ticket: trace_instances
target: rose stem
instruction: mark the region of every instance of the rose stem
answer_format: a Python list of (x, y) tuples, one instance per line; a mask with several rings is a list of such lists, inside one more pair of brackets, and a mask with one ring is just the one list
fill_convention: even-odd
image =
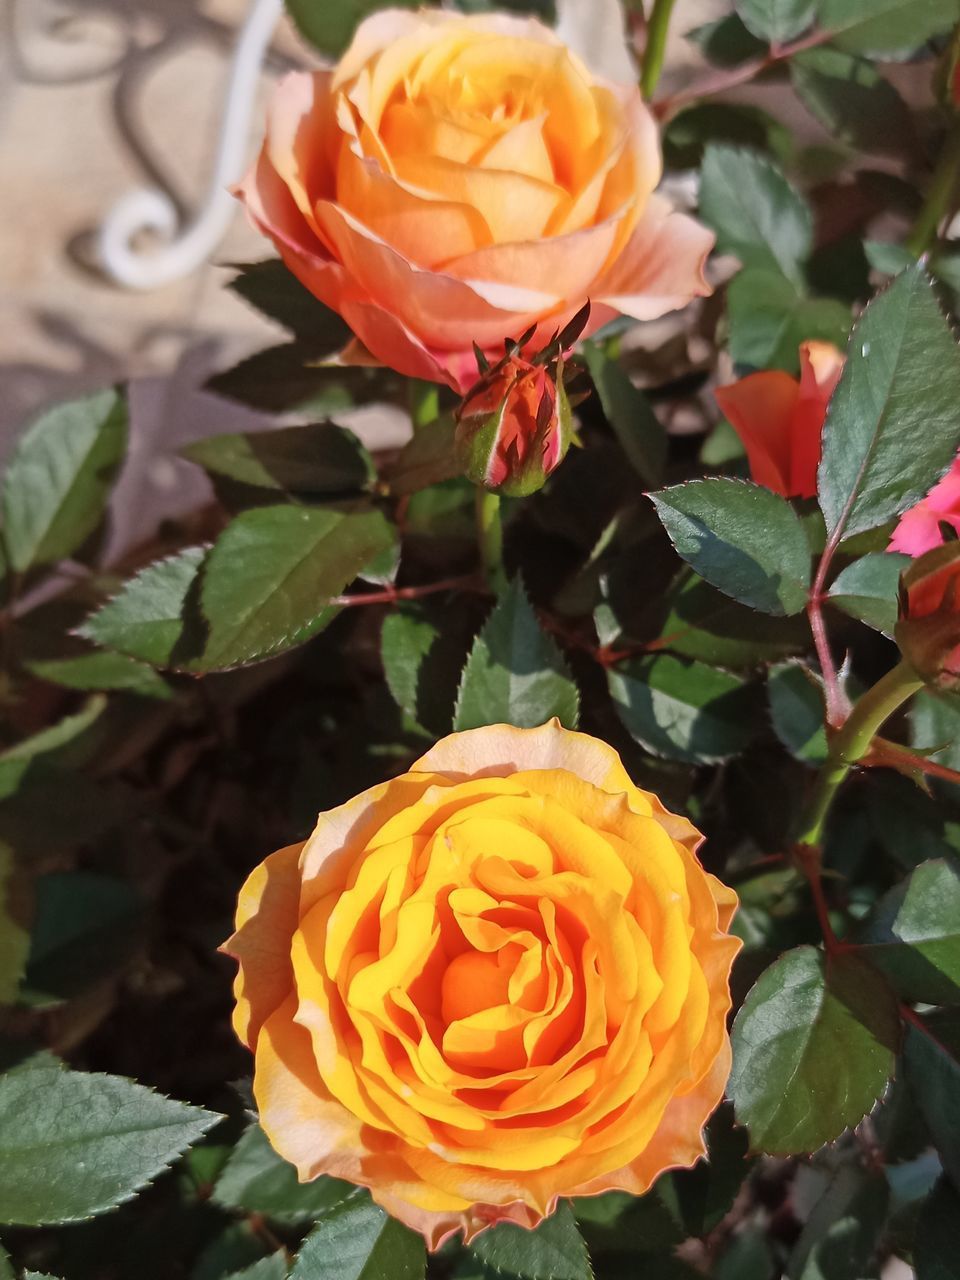
[(960, 111), (957, 111), (945, 141), (922, 208), (905, 244), (905, 248), (915, 257), (920, 257), (936, 240), (940, 225), (949, 210), (950, 202), (960, 180)]
[(841, 687), (829, 644), (822, 609), (827, 579), (832, 560), (842, 536), (842, 527), (838, 527), (827, 543), (821, 556), (808, 598), (807, 613), (817, 657), (823, 678), (826, 698), (826, 715), (828, 728), (837, 728), (843, 723), (849, 711), (849, 703)]
[(653, 8), (648, 22), (646, 44), (643, 56), (640, 83), (643, 96), (646, 101), (650, 101), (660, 78), (664, 62), (669, 25), (675, 0), (654, 0)]
[(500, 495), (478, 487), (476, 494), (476, 507), (478, 546), (485, 577), (491, 589), (499, 596), (507, 584), (502, 557), (503, 549), (503, 536)]
[(759, 74), (798, 53), (826, 43), (835, 38), (836, 32), (825, 29), (817, 29), (796, 41), (773, 48), (759, 57), (730, 70), (714, 74), (675, 94), (659, 100), (653, 104), (655, 114), (660, 121), (671, 117), (684, 107), (703, 98), (713, 96), (751, 81)]
[(844, 947), (833, 931), (821, 880), (821, 845), (825, 822), (836, 793), (852, 767), (868, 753), (874, 738), (885, 721), (915, 693), (923, 687), (923, 682), (905, 661), (901, 661), (857, 701), (845, 723), (831, 740), (828, 756), (817, 778), (804, 819), (795, 851), (796, 862), (809, 884), (827, 952), (834, 953)]
[(819, 773), (798, 840), (799, 844), (816, 847), (820, 844), (827, 815), (837, 791), (852, 767), (866, 755), (874, 738), (885, 721), (908, 699), (923, 687), (923, 682), (906, 662), (902, 661), (884, 676), (858, 700), (844, 724), (832, 739), (827, 759)]

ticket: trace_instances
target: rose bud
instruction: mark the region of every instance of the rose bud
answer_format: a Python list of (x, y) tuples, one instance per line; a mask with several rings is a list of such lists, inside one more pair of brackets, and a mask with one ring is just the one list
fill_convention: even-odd
[(960, 686), (960, 541), (950, 541), (920, 556), (902, 575), (900, 586), (900, 617), (894, 634), (904, 656), (924, 680), (945, 689)]
[(465, 399), (458, 413), (456, 448), (465, 475), (476, 484), (514, 496), (524, 496), (538, 490), (564, 457), (572, 437), (572, 416), (561, 373), (555, 383), (548, 369), (511, 355), (481, 379)]
[(520, 352), (533, 336), (532, 328), (516, 342), (506, 341), (504, 357), (492, 369), (479, 347), (474, 348), (481, 378), (468, 392), (457, 413), (456, 453), (466, 476), (476, 484), (512, 496), (525, 496), (539, 489), (563, 459), (574, 435), (571, 407), (585, 397), (579, 394), (572, 402), (564, 385), (564, 354), (573, 346), (589, 322), (591, 307), (588, 301), (561, 332), (555, 334), (546, 347), (528, 360)]

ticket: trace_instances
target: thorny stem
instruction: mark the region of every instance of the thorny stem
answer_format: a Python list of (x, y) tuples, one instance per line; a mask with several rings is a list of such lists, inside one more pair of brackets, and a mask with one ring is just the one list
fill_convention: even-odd
[(399, 601), (413, 600), (452, 590), (483, 590), (475, 574), (446, 578), (436, 582), (419, 586), (397, 587), (390, 586), (379, 591), (344, 595), (332, 597), (329, 604), (341, 608), (365, 605), (390, 604)]
[(669, 25), (675, 0), (655, 0), (648, 23), (645, 49), (643, 55), (640, 84), (643, 97), (648, 103), (652, 97), (660, 78), (664, 62)]
[(661, 120), (667, 119), (684, 107), (703, 98), (714, 96), (752, 80), (762, 72), (799, 53), (826, 43), (834, 37), (835, 33), (828, 30), (817, 30), (793, 42), (771, 49), (767, 53), (728, 71), (709, 76), (682, 91), (664, 98), (653, 104), (654, 114)]
[(923, 206), (904, 245), (914, 257), (919, 257), (935, 243), (941, 223), (949, 211), (952, 198), (960, 182), (960, 113), (956, 113), (935, 169)]
[(886, 720), (916, 692), (923, 687), (923, 683), (907, 663), (902, 661), (860, 698), (831, 742), (828, 756), (816, 780), (795, 850), (795, 860), (808, 881), (827, 953), (836, 954), (845, 949), (845, 944), (838, 939), (833, 929), (821, 879), (822, 852), (821, 847), (825, 821), (838, 790), (853, 765), (864, 758), (870, 750), (874, 738)]
[(479, 487), (476, 492), (477, 537), (483, 571), (488, 584), (495, 594), (500, 594), (507, 584), (503, 563), (503, 537), (500, 495)]
[(807, 604), (807, 614), (824, 683), (826, 706), (826, 716), (828, 727), (837, 728), (843, 723), (850, 711), (849, 703), (841, 687), (837, 671), (830, 648), (822, 608), (827, 578), (834, 554), (839, 544), (839, 536), (835, 535), (827, 543), (821, 556)]
[(881, 767), (906, 768), (953, 783), (960, 783), (960, 772), (891, 743), (876, 742), (864, 762), (866, 765)]
[[(906, 662), (902, 661), (859, 699), (845, 722), (831, 741), (828, 757), (818, 776), (798, 840), (799, 845), (817, 849), (821, 843), (826, 817), (837, 791), (852, 767), (867, 754), (874, 738), (883, 724), (906, 700), (923, 687), (923, 682)], [(815, 858), (819, 866), (819, 851)]]

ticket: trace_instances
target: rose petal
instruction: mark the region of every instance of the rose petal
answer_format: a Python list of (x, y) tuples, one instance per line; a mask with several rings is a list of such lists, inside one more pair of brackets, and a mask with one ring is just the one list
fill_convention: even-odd
[[(504, 338), (521, 331), (559, 303), (558, 298), (524, 290), (479, 284), (477, 288), (454, 277), (419, 269), (382, 241), (344, 210), (326, 201), (317, 207), (318, 220), (333, 246), (349, 277), (357, 283), (359, 296), (389, 311), (432, 352), (469, 350), (468, 334), (483, 347), (501, 344)], [(378, 355), (376, 348), (361, 334), (367, 346)], [(481, 296), (481, 288), (493, 301)], [(508, 310), (515, 303), (522, 309)]]
[(790, 477), (793, 423), (799, 397), (799, 386), (796, 380), (782, 371), (763, 371), (748, 376), (734, 383), (715, 389), (717, 402), (744, 444), (753, 480), (779, 494), (789, 496), (791, 492)]
[(942, 544), (944, 539), (939, 527), (941, 522), (949, 524), (960, 534), (960, 456), (948, 472), (920, 502), (902, 516), (892, 537), (888, 549), (916, 557)]
[(823, 428), (828, 404), (841, 375), (845, 357), (834, 345), (825, 342), (809, 341), (800, 345), (800, 361), (801, 367), (800, 390), (793, 421), (790, 472), (790, 494), (805, 497), (814, 497), (817, 491), (817, 471), (820, 459)]
[(715, 240), (714, 234), (690, 217), (675, 211), (665, 199), (654, 194), (650, 199), (627, 245), (605, 275), (596, 283), (591, 296), (598, 304), (639, 320), (649, 320), (686, 305), (692, 298), (709, 295), (712, 291), (704, 276), (704, 266)]
[(290, 942), (297, 925), (300, 894), (299, 858), (304, 845), (300, 842), (273, 853), (251, 872), (239, 893), (234, 932), (219, 950), (239, 961), (239, 970), (234, 983), (235, 1007), (233, 1024), (238, 1037), (251, 1048), (255, 1046), (261, 1026), (287, 998), (292, 990), (293, 974), (290, 953)]
[[(634, 785), (615, 750), (595, 737), (565, 729), (556, 718), (536, 729), (519, 729), (509, 725), (492, 725), (451, 735), (439, 742), (410, 768), (413, 773), (438, 773), (460, 778), (502, 777), (521, 770), (564, 769), (610, 793), (629, 792), (644, 796)], [(651, 812), (648, 802), (646, 812)]]

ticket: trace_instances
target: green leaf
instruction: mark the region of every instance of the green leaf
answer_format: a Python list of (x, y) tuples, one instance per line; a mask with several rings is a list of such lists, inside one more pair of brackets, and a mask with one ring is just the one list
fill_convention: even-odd
[(395, 529), (378, 510), (351, 512), (287, 505), (258, 508), (240, 514), (223, 532), (207, 556), (201, 579), (198, 605), (209, 630), (199, 656), (190, 655), (189, 669), (206, 671), (229, 668), (294, 648), (322, 630), (338, 610), (328, 603), (395, 542)]
[(877, 1249), (879, 1238), (884, 1226), (889, 1199), (889, 1187), (881, 1172), (865, 1170), (857, 1164), (838, 1167), (822, 1197), (816, 1202), (790, 1255), (786, 1270), (787, 1280), (856, 1280), (871, 1273), (870, 1263)]
[(902, 245), (898, 244), (867, 239), (863, 243), (864, 252), (871, 267), (882, 274), (893, 276), (912, 266), (916, 260), (914, 255)]
[(697, 662), (685, 662), (666, 653), (624, 664), (608, 671), (608, 685), (617, 713), (632, 737), (653, 754), (690, 763), (712, 763), (727, 759), (742, 752), (754, 737), (753, 692), (740, 678)]
[(609, 358), (600, 346), (588, 342), (583, 344), (582, 351), (605, 415), (632, 466), (648, 484), (660, 483), (667, 454), (667, 437), (649, 402), (616, 361)]
[[(287, 11), (302, 35), (323, 54), (338, 55), (348, 46), (358, 24), (367, 16), (380, 6), (380, 0), (285, 0)], [(395, 7), (415, 7), (418, 0), (397, 0)]]
[(76, 1221), (125, 1203), (221, 1118), (212, 1113), (171, 1100), (122, 1077), (69, 1071), (21, 1070), (0, 1077), (0, 1222), (32, 1226)]
[(325, 359), (330, 353), (319, 354), (315, 345), (299, 339), (259, 351), (233, 367), (215, 375), (205, 384), (210, 391), (261, 411), (274, 413), (295, 411), (305, 416), (320, 418), (371, 398), (371, 391), (381, 386), (393, 376), (378, 369), (344, 367)]
[(21, 900), (18, 883), (15, 879), (15, 868), (12, 850), (4, 844), (0, 844), (0, 1006), (15, 1003), (29, 950), (30, 935), (23, 921), (25, 904)]
[(907, 879), (888, 892), (876, 906), (858, 939), (865, 947), (863, 955), (882, 970), (902, 997), (912, 1003), (948, 1004), (960, 1002), (960, 871), (955, 863), (944, 860), (932, 860), (920, 864)]
[(531, 1232), (510, 1223), (495, 1226), (480, 1234), (470, 1246), (471, 1252), (496, 1273), (522, 1280), (592, 1280), (592, 1273), (585, 1243), (578, 1228), (569, 1201), (560, 1201), (555, 1212)]
[(762, 1227), (746, 1227), (734, 1235), (712, 1268), (712, 1280), (772, 1280), (777, 1273), (777, 1268), (770, 1239)]
[(827, 412), (818, 478), (820, 503), (830, 537), (835, 540), (878, 527), (920, 500), (951, 464), (960, 443), (960, 421), (955, 410), (960, 398), (960, 353), (921, 265), (904, 272), (863, 312), (851, 335), (845, 366)]
[(148, 566), (125, 584), (116, 595), (86, 620), (78, 630), (79, 635), (93, 642), (155, 666), (168, 666), (183, 630), (183, 611), (188, 595), (196, 580), (207, 552), (205, 548), (194, 546)]
[(223, 478), (254, 489), (318, 498), (362, 492), (370, 487), (375, 478), (375, 468), (369, 454), (353, 433), (331, 422), (266, 431), (209, 437), (187, 447), (182, 454), (206, 470), (214, 479)]
[(899, 1030), (896, 1004), (883, 979), (854, 955), (840, 955), (826, 962), (822, 953), (806, 945), (785, 953), (763, 973), (748, 995), (733, 1025), (734, 1064), (728, 1087), (740, 1122), (748, 1127), (753, 1148), (776, 1156), (812, 1152), (860, 1121), (881, 1094), (892, 1071)]
[(941, 1177), (925, 1202), (918, 1219), (913, 1254), (913, 1264), (917, 1280), (960, 1280), (960, 1256), (957, 1249), (956, 1228), (960, 1218), (960, 1193), (947, 1177)]
[(456, 699), (468, 641), (443, 606), (432, 610), (417, 603), (403, 603), (385, 614), (381, 636), (381, 657), (388, 687), (398, 705), (423, 729), (440, 736), (450, 731)]
[(537, 727), (556, 716), (566, 728), (576, 728), (579, 710), (579, 693), (563, 657), (554, 640), (542, 631), (518, 576), (512, 580), (477, 637), (463, 671), (454, 717), (454, 729), (459, 731), (491, 724), (506, 723), (523, 728)]
[(63, 754), (76, 749), (77, 745), (105, 712), (107, 705), (106, 697), (95, 695), (89, 698), (81, 710), (58, 721), (49, 727), (23, 740), (0, 754), (0, 801), (5, 800), (14, 794), (35, 765), (59, 761)]
[(802, 664), (794, 662), (772, 667), (768, 676), (767, 689), (772, 723), (778, 739), (797, 759), (809, 764), (821, 764), (827, 756), (827, 744), (824, 723), (824, 699), (822, 689), (816, 677)]
[(283, 1280), (287, 1275), (287, 1263), (283, 1254), (278, 1252), (261, 1259), (241, 1271), (232, 1273), (224, 1280)]
[(577, 1224), (586, 1242), (590, 1256), (631, 1253), (642, 1249), (644, 1253), (670, 1249), (681, 1242), (687, 1235), (675, 1204), (666, 1202), (671, 1188), (667, 1184), (663, 1190), (659, 1181), (651, 1189), (639, 1197), (616, 1191), (604, 1193), (598, 1196), (577, 1198), (571, 1201)]
[(299, 1183), (295, 1168), (274, 1152), (261, 1128), (253, 1124), (244, 1134), (230, 1155), (216, 1183), (212, 1196), (214, 1202), (224, 1208), (259, 1214), (281, 1223), (295, 1223), (319, 1218), (356, 1191), (354, 1186), (335, 1178), (322, 1176), (309, 1183)]
[(290, 1280), (329, 1280), (333, 1275), (339, 1280), (422, 1280), (425, 1273), (426, 1255), (422, 1238), (391, 1218), (364, 1193), (358, 1193), (330, 1210), (305, 1240), (290, 1274)]
[(947, 32), (960, 18), (960, 0), (819, 0), (819, 25), (825, 29), (835, 31), (838, 35), (832, 43), (844, 49), (878, 59), (905, 56), (917, 49), (933, 36)]
[(454, 425), (449, 416), (442, 416), (419, 428), (386, 470), (383, 478), (391, 493), (398, 495), (412, 494), (427, 487), (459, 476), (461, 472), (454, 450)]
[(663, 136), (664, 157), (667, 168), (700, 168), (707, 144), (724, 143), (770, 154), (775, 159), (783, 163), (790, 154), (792, 146), (791, 134), (776, 118), (760, 108), (749, 104), (712, 101), (693, 104), (677, 113), (667, 124)]
[(0, 1244), (0, 1280), (16, 1280), (16, 1276), (8, 1255)]
[(786, 500), (762, 486), (728, 478), (714, 477), (664, 489), (650, 496), (678, 554), (692, 566), (700, 576), (738, 602), (778, 617), (803, 611), (809, 590), (811, 551), (802, 524)]
[(304, 342), (325, 353), (337, 351), (347, 343), (351, 335), (349, 328), (342, 319), (308, 291), (278, 257), (255, 263), (238, 265), (236, 274), (227, 286), (257, 310), (282, 326)]
[(900, 574), (910, 562), (910, 557), (892, 552), (872, 552), (846, 566), (830, 586), (827, 597), (830, 603), (850, 616), (891, 637), (898, 617), (898, 593)]
[(703, 1236), (712, 1231), (729, 1212), (754, 1161), (748, 1153), (747, 1131), (734, 1125), (732, 1106), (725, 1103), (713, 1114), (706, 1127), (707, 1157), (692, 1168), (680, 1170), (670, 1176), (683, 1224), (682, 1238)]
[(911, 700), (910, 711), (912, 745), (933, 760), (950, 768), (960, 770), (960, 698), (952, 694), (924, 689)]
[(128, 426), (127, 405), (115, 391), (108, 391), (58, 406), (40, 417), (19, 441), (4, 476), (2, 497), (4, 541), (10, 566), (18, 573), (62, 560), (82, 548), (101, 523), (112, 483), (125, 454)]
[(899, 153), (916, 145), (916, 134), (909, 108), (895, 88), (878, 71), (871, 61), (831, 47), (821, 47), (801, 52), (790, 59), (790, 72), (794, 90), (813, 116), (836, 138), (853, 149), (870, 153)]
[(53, 872), (37, 880), (35, 913), (31, 933), (30, 950), (21, 998), (35, 1007), (46, 1007), (69, 999), (117, 969), (126, 961), (141, 935), (143, 907), (140, 898), (126, 881), (92, 872)]
[(747, 28), (757, 37), (773, 44), (781, 44), (798, 36), (811, 25), (816, 15), (816, 0), (736, 0), (735, 7)]
[(710, 665), (738, 670), (803, 652), (809, 641), (806, 620), (799, 617), (779, 618), (761, 614), (725, 596), (689, 570), (685, 570), (682, 576), (663, 598), (668, 611), (657, 637), (660, 646), (682, 656), (693, 658)]
[(717, 251), (736, 255), (745, 267), (756, 267), (779, 272), (802, 285), (802, 265), (812, 249), (812, 215), (807, 204), (770, 160), (756, 152), (722, 145), (707, 147), (701, 173), (700, 216), (717, 233)]
[(716, 67), (731, 68), (763, 56), (768, 52), (766, 43), (755, 36), (749, 31), (738, 14), (730, 13), (719, 19), (702, 24), (686, 33), (686, 38), (696, 46), (707, 61)]
[(926, 1122), (945, 1169), (956, 1185), (960, 1187), (960, 1010), (953, 1009), (927, 1015), (920, 1020), (924, 1030), (907, 1022), (904, 1046), (904, 1060), (908, 1081)]
[(167, 701), (172, 695), (171, 687), (153, 668), (119, 653), (99, 652), (88, 652), (69, 657), (33, 660), (24, 663), (25, 669), (38, 678), (57, 685), (78, 690), (125, 692)]
[(797, 374), (799, 366), (798, 346), (805, 340), (827, 341), (842, 348), (850, 332), (851, 316), (849, 305), (830, 298), (813, 298), (805, 296), (793, 282), (775, 270), (749, 267), (736, 275), (729, 285), (727, 298), (730, 329), (730, 354), (736, 364), (756, 368), (774, 368)]

